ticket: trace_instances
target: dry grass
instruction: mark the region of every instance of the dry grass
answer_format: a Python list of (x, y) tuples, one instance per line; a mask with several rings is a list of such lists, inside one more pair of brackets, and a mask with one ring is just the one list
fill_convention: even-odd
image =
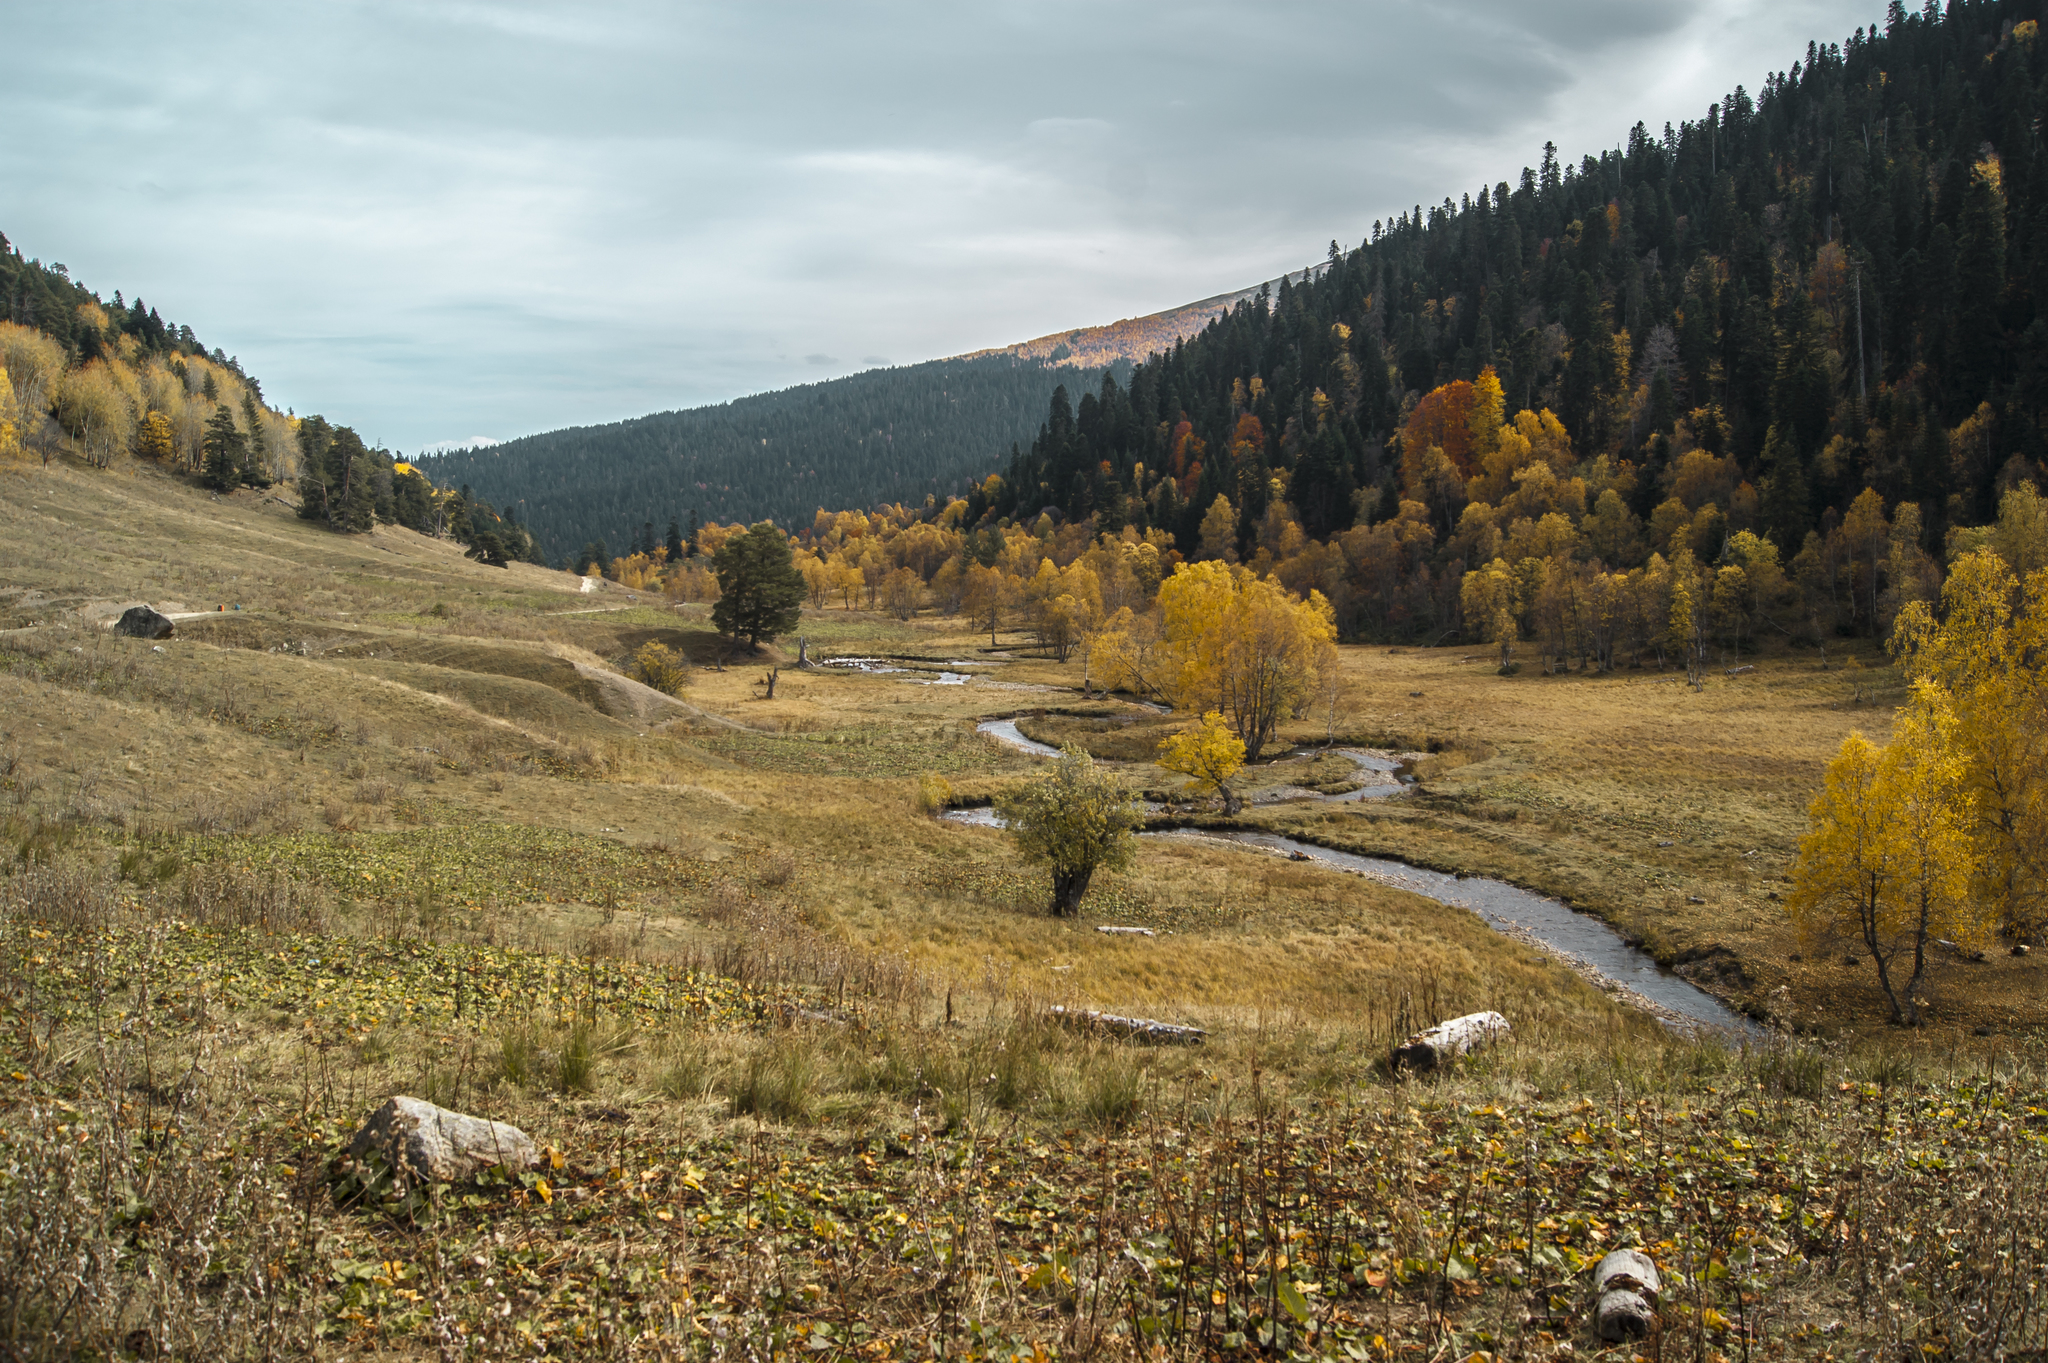
[[(1843, 965), (1801, 960), (1774, 903), (1823, 762), (1849, 726), (1882, 729), (1891, 674), (1784, 655), (1696, 695), (1651, 674), (1500, 678), (1454, 651), (1345, 650), (1339, 707), (1282, 735), (1419, 752), (1420, 793), (1375, 805), (1284, 804), (1246, 817), (1327, 843), (1547, 889), (1608, 916), (1736, 1001), (1811, 1029), (1813, 1041), (1742, 1054), (1682, 1040), (1463, 912), (1308, 865), (1186, 841), (1148, 840), (1129, 874), (1101, 877), (1078, 923), (1053, 921), (1001, 835), (926, 818), (921, 781), (986, 798), (1035, 765), (973, 733), (977, 718), (1038, 710), (1031, 732), (1085, 742), (1147, 784), (1161, 719), (1078, 697), (1079, 668), (1026, 658), (987, 664), (965, 688), (830, 671), (784, 673), (773, 702), (755, 684), (771, 655), (732, 657), (695, 607), (675, 609), (532, 569), (488, 570), (408, 531), (341, 540), (252, 495), (213, 502), (147, 470), (101, 477), (63, 469), (10, 480), (0, 499), (0, 811), (0, 1009), (0, 1154), (29, 1176), (1, 1183), (0, 1273), (0, 1341), (22, 1356), (238, 1354), (588, 1354), (1078, 1356), (1523, 1352), (1590, 1346), (1573, 1312), (1579, 1259), (1625, 1238), (1647, 1244), (1683, 1283), (1662, 1348), (1690, 1360), (1743, 1348), (1979, 1352), (2041, 1344), (2012, 1284), (2044, 1270), (2039, 1236), (2011, 1212), (2041, 1192), (2039, 959), (1943, 964), (1927, 1037), (1855, 1027), (1865, 986)], [(550, 1197), (526, 1180), (339, 1207), (319, 1175), (372, 1103), (398, 1090), (522, 1123), (567, 1154)], [(1383, 1057), (1412, 1026), (1484, 1006), (1512, 1016), (1515, 1043), (1442, 1080), (1394, 1083)], [(986, 641), (950, 624), (829, 611), (802, 624), (815, 649), (985, 661)], [(652, 638), (692, 661), (687, 707), (650, 724), (603, 681)], [(1204, 1047), (1147, 1052), (1047, 1023), (1051, 1002), (1156, 1016), (1209, 1028)], [(95, 623), (129, 597), (229, 605), (156, 650)], [(1249, 773), (1249, 786), (1330, 784), (1341, 769), (1301, 758)], [(1933, 1181), (1915, 1154), (1940, 1139), (1974, 1175)], [(1922, 1294), (1911, 1319), (1885, 1309), (1890, 1281)], [(1099, 922), (1153, 927), (1153, 939), (1096, 934)]]

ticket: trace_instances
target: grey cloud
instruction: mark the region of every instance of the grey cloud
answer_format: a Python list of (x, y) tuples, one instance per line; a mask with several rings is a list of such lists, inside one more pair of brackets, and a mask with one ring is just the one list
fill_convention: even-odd
[[(362, 0), (294, 8), (227, 0), (199, 11), (79, 0), (10, 14), (10, 78), (0, 89), (0, 182), (38, 187), (0, 209), (0, 226), (29, 253), (62, 258), (95, 287), (137, 294), (250, 364), (274, 398), (376, 430), (404, 448), (477, 430), (513, 433), (716, 400), (883, 360), (948, 354), (1168, 307), (1263, 279), (1365, 236), (1371, 220), (1516, 176), (1550, 137), (1570, 156), (1618, 143), (1638, 117), (1659, 127), (1874, 17), (1842, 0), (1523, 4), (1500, 0), (1244, 3), (749, 5)], [(808, 355), (776, 338), (813, 337)]]

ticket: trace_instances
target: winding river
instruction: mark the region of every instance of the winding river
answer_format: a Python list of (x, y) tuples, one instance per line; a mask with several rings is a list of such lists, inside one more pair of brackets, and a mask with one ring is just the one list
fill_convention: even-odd
[[(1338, 851), (1270, 833), (1250, 831), (1175, 831), (1143, 834), (1227, 843), (1312, 861), (1475, 913), (1504, 934), (1531, 940), (1574, 961), (1598, 977), (1647, 1000), (1655, 1012), (1731, 1036), (1761, 1037), (1764, 1029), (1692, 983), (1661, 968), (1651, 956), (1631, 944), (1604, 921), (1574, 911), (1561, 902), (1491, 878), (1457, 876), (1413, 867), (1401, 862)], [(1023, 736), (1010, 719), (980, 723), (980, 730), (1013, 747), (1038, 756), (1058, 756), (1056, 750)], [(1003, 826), (994, 809), (950, 809), (942, 817), (950, 822), (987, 827)]]

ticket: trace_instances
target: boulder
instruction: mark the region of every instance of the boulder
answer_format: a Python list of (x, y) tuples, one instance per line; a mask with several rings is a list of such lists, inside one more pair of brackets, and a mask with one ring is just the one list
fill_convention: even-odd
[(517, 1171), (533, 1167), (542, 1162), (542, 1154), (529, 1135), (511, 1125), (451, 1111), (411, 1097), (393, 1096), (377, 1109), (355, 1135), (347, 1153), (358, 1160), (373, 1152), (383, 1155), (392, 1168), (432, 1182), (460, 1182), (488, 1167), (501, 1166)]
[(1624, 1249), (1611, 1252), (1599, 1262), (1594, 1275), (1594, 1326), (1600, 1340), (1616, 1342), (1643, 1338), (1655, 1328), (1657, 1295), (1661, 1287), (1658, 1271), (1648, 1256), (1637, 1250)]
[(130, 608), (120, 616), (113, 628), (114, 633), (121, 636), (152, 640), (157, 640), (172, 637), (174, 630), (173, 622), (147, 605), (138, 605)]

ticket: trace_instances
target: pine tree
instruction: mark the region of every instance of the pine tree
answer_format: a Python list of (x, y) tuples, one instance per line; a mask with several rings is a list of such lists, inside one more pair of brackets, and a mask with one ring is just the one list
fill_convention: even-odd
[(324, 418), (316, 415), (305, 418), (300, 424), (297, 435), (300, 471), (298, 481), (300, 501), (298, 513), (301, 518), (326, 522), (331, 520), (333, 509), (330, 497), (332, 482), (329, 471), (329, 450), (334, 433)]
[(203, 484), (214, 491), (229, 491), (241, 483), (244, 458), (244, 440), (227, 405), (221, 402), (207, 423), (203, 440), (204, 459), (202, 477)]
[(239, 476), (243, 483), (252, 487), (267, 488), (271, 482), (268, 471), (263, 465), (262, 450), (262, 427), (259, 409), (251, 391), (246, 388), (241, 399), (246, 432)]
[(1767, 471), (1761, 491), (1762, 508), (1767, 530), (1782, 553), (1789, 557), (1811, 525), (1810, 490), (1803, 459), (1795, 442), (1778, 425), (1772, 425), (1767, 434), (1761, 461)]

